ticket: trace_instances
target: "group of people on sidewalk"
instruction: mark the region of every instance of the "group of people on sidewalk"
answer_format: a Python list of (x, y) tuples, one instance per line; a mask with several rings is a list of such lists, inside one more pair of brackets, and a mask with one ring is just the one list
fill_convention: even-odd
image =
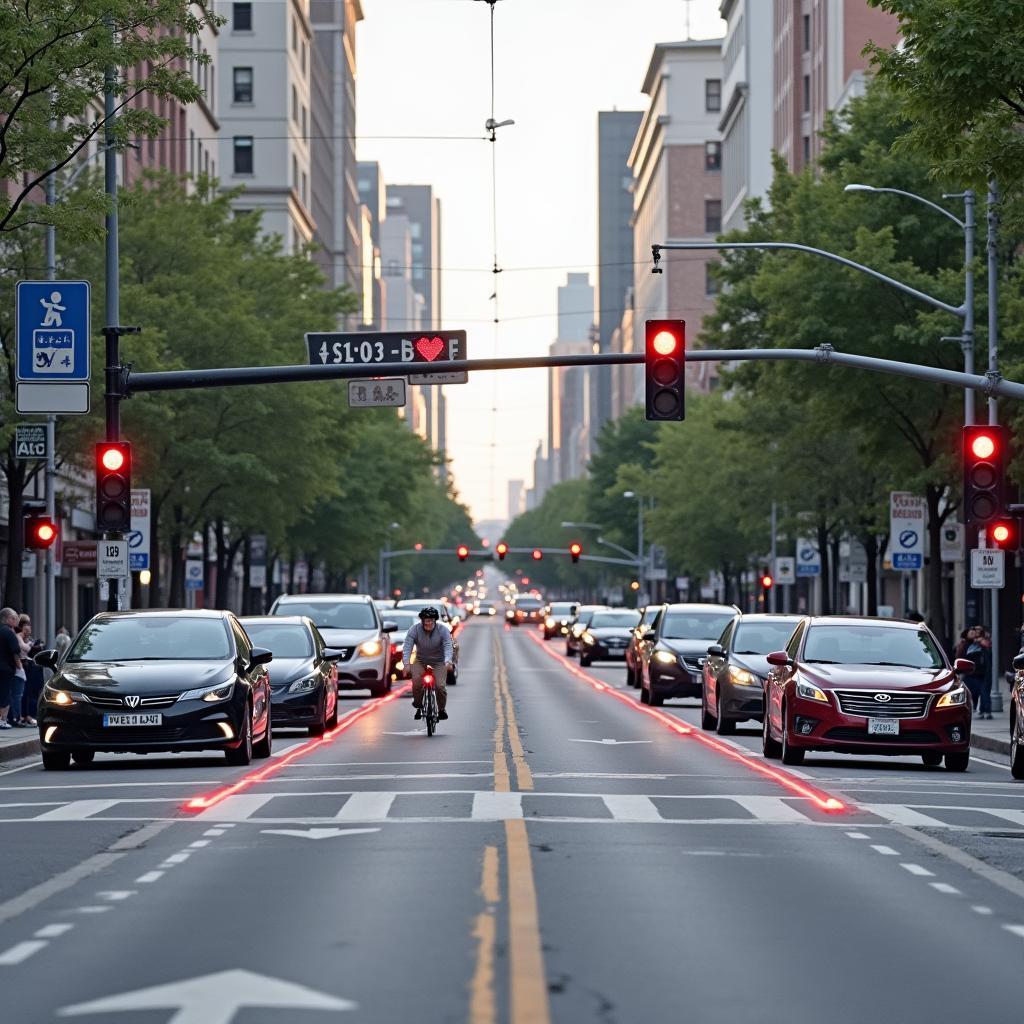
[(981, 625), (974, 625), (963, 630), (955, 647), (954, 658), (965, 658), (973, 662), (974, 670), (969, 674), (965, 674), (964, 681), (971, 693), (973, 709), (979, 713), (979, 719), (992, 719), (991, 704), (991, 680), (992, 636), (988, 628)]
[[(0, 730), (22, 727), (33, 727), (37, 724), (34, 715), (44, 682), (43, 669), (35, 664), (34, 657), (44, 646), (43, 640), (33, 639), (31, 617), (5, 606), (0, 611)], [(54, 643), (60, 651), (71, 643), (67, 628), (61, 627)]]

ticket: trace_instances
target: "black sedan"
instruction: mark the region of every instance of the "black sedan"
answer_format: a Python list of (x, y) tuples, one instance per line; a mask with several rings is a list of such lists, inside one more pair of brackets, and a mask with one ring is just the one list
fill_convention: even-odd
[(634, 628), (639, 624), (641, 614), (635, 609), (622, 608), (595, 612), (589, 623), (580, 636), (580, 665), (587, 668), (593, 661), (600, 660), (623, 659)]
[(307, 727), (310, 735), (319, 736), (337, 723), (337, 703), (338, 687), (336, 662), (341, 653), (328, 647), (309, 617), (262, 616), (241, 618), (240, 622), (253, 643), (273, 652), (273, 667), (270, 671), (272, 721), (275, 728)]
[(73, 759), (80, 764), (89, 764), (97, 751), (135, 752), (223, 750), (230, 765), (247, 765), (255, 757), (270, 757), (272, 744), (271, 701), (268, 665), (273, 656), (270, 650), (253, 646), (237, 618), (228, 611), (172, 610), (104, 613), (91, 618), (64, 656), (51, 649), (36, 655), (36, 663), (55, 671), (41, 693), (37, 715), (44, 769), (65, 770)]
[(753, 719), (761, 721), (763, 715), (765, 682), (769, 671), (767, 655), (773, 651), (784, 649), (801, 618), (797, 615), (765, 614), (739, 614), (730, 622), (717, 642), (709, 647), (703, 670), (702, 708), (701, 723), (705, 730), (715, 729), (719, 734), (732, 734), (738, 722)]

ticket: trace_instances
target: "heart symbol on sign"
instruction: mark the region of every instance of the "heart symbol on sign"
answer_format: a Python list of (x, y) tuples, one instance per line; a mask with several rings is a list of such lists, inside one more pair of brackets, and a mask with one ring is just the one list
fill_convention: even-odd
[(435, 360), (442, 352), (445, 348), (445, 343), (442, 338), (435, 336), (432, 338), (422, 337), (416, 341), (415, 347), (420, 356), (429, 361)]

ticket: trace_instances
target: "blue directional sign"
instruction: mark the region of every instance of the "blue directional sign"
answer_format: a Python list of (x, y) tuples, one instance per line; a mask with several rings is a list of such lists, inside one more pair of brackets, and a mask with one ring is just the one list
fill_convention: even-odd
[(16, 288), (16, 375), (19, 382), (51, 383), (88, 381), (90, 376), (90, 285), (83, 281), (20, 281)]

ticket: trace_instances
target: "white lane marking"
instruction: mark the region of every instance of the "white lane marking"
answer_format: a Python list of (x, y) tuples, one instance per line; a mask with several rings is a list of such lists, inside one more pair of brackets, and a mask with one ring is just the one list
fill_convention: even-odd
[(111, 891), (101, 891), (96, 893), (96, 896), (113, 902), (117, 902), (125, 900), (138, 893), (136, 890), (115, 890)]
[(919, 865), (912, 863), (902, 863), (901, 866), (903, 868), (913, 875), (921, 877), (934, 877), (934, 873)]
[(849, 838), (858, 839), (867, 839), (868, 835), (864, 833), (858, 832), (847, 832), (846, 834)]
[(42, 814), (33, 820), (37, 821), (81, 821), (117, 805), (121, 801), (105, 799), (103, 800), (87, 800), (73, 801)]
[(934, 889), (945, 894), (956, 895), (961, 895), (960, 890), (950, 884), (942, 882), (932, 882), (928, 884)]
[(262, 834), (272, 834), (316, 840), (327, 838), (335, 838), (340, 836), (376, 833), (382, 831), (378, 826), (369, 828), (352, 828), (348, 829), (330, 828), (312, 828), (304, 830), (290, 829), (261, 829)]
[(193, 842), (189, 844), (189, 848), (197, 849), (204, 848), (210, 844), (210, 839), (201, 839)]
[(236, 827), (234, 823), (221, 823), (218, 827), (222, 829), (230, 829)]
[(986, 906), (980, 905), (974, 905), (971, 909), (980, 915), (989, 916), (993, 913), (992, 909)]
[(972, 749), (971, 754), (971, 762), (977, 762), (991, 766), (1001, 768), (1007, 771), (1010, 771), (1010, 766), (1005, 763), (994, 762), (977, 756)]
[(100, 906), (87, 905), (77, 908), (77, 912), (85, 914), (99, 914), (107, 912), (114, 908), (108, 905)]
[(889, 819), (892, 823), (907, 826), (946, 827), (947, 823), (901, 804), (860, 804), (861, 809), (880, 817)]
[(431, 779), (492, 778), (494, 772), (476, 772), (474, 773), (428, 773), (406, 774), (351, 774), (299, 777), (291, 776), (287, 778), (281, 778), (266, 780), (267, 783), (274, 783), (348, 781), (414, 780)]
[(318, 762), (313, 764), (301, 762), (291, 763), (283, 767), (282, 771), (301, 768), (352, 767), (380, 767), (398, 765), (431, 765), (458, 764), (491, 764), (491, 760), (479, 759), (473, 760), (432, 760), (426, 761), (416, 760), (410, 761), (362, 762)]
[(569, 742), (589, 743), (603, 745), (625, 745), (648, 744), (652, 743), (652, 740), (618, 740), (610, 738), (594, 739), (588, 739), (568, 738)]
[(230, 795), (214, 806), (199, 813), (196, 818), (197, 821), (245, 821), (273, 798), (274, 794)]
[(811, 819), (794, 807), (784, 801), (781, 797), (769, 796), (735, 796), (730, 798), (745, 809), (758, 820), (781, 823), (796, 822), (806, 823)]
[(487, 792), (474, 793), (471, 816), (475, 820), (498, 820), (521, 819), (523, 815), (521, 802), (522, 798), (522, 792)]
[(392, 805), (398, 794), (394, 793), (353, 793), (334, 817), (337, 821), (374, 821), (386, 819)]
[(303, 745), (309, 741), (301, 740), (280, 748), (275, 748), (271, 755), (274, 758), (278, 758), (283, 756), (289, 752)]
[(148, 884), (156, 882), (165, 875), (163, 870), (153, 870), (144, 874), (135, 880), (138, 884)]
[(191, 778), (185, 781), (119, 782), (95, 782), (75, 784), (44, 784), (25, 786), (0, 787), (0, 792), (17, 792), (58, 790), (62, 792), (71, 790), (90, 789), (150, 788), (163, 787), (171, 787), (191, 789), (199, 785), (218, 785), (223, 781), (218, 779), (204, 780), (196, 780)]
[(218, 837), (226, 834), (225, 829), (221, 828), (212, 828), (203, 832), (203, 836)]
[(900, 856), (897, 850), (885, 845), (872, 845), (871, 848), (883, 856)]
[(645, 796), (615, 795), (606, 795), (601, 798), (616, 821), (652, 822), (661, 821), (662, 817), (656, 806), (650, 798)]
[(58, 923), (45, 926), (34, 933), (34, 938), (45, 939), (56, 938), (73, 929), (74, 925), (69, 923)]
[(1004, 929), (1020, 937), (1024, 938), (1024, 925), (1003, 925)]
[(0, 777), (12, 774), (26, 770), (30, 768), (33, 768), (41, 766), (41, 761), (34, 761), (32, 763), (15, 768), (0, 771)]
[(39, 940), (27, 940), (17, 944), (0, 954), (0, 966), (12, 966), (20, 964), (40, 950), (47, 946), (48, 942)]
[(977, 807), (976, 809), (992, 815), (1017, 825), (1024, 826), (1024, 811), (1019, 810)]
[(533, 772), (533, 778), (558, 779), (602, 779), (660, 781), (665, 781), (671, 778), (690, 777), (677, 775), (636, 773), (584, 772)]

